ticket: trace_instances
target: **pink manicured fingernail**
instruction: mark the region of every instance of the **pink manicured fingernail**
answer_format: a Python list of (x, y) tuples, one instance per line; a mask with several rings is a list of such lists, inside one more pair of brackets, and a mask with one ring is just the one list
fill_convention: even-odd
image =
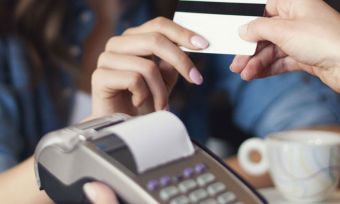
[(191, 44), (197, 48), (201, 49), (205, 49), (208, 48), (209, 44), (209, 42), (201, 36), (197, 35), (196, 35), (192, 37), (190, 41), (191, 41)]
[(83, 188), (84, 191), (88, 198), (91, 202), (95, 202), (96, 200), (96, 193), (91, 184), (92, 183), (88, 183), (84, 185)]
[(195, 83), (197, 85), (201, 85), (203, 82), (203, 78), (201, 74), (200, 73), (197, 68), (196, 69), (195, 67), (191, 69), (189, 74), (190, 78), (194, 84)]

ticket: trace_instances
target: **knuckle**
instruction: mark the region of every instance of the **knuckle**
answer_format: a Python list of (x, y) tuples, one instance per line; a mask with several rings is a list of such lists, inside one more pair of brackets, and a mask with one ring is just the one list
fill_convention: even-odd
[(144, 71), (146, 75), (150, 76), (154, 76), (158, 68), (156, 64), (155, 63), (150, 61), (151, 62), (147, 61), (149, 62), (145, 62), (144, 67)]
[(134, 33), (135, 28), (130, 28), (126, 29), (123, 33), (123, 35), (129, 35), (133, 33)]
[(142, 75), (138, 73), (132, 73), (130, 79), (130, 86), (134, 88), (142, 87), (143, 85), (143, 80), (144, 80)]
[(108, 56), (108, 53), (104, 52), (100, 54), (98, 58), (97, 65), (97, 67), (101, 67), (104, 63)]
[(104, 98), (107, 96), (107, 91), (106, 93), (107, 87), (108, 86), (109, 86), (108, 78), (107, 77), (108, 73), (104, 70), (106, 69), (98, 68), (93, 72), (92, 76), (91, 81), (92, 94), (94, 98), (99, 98), (97, 99)]
[(91, 77), (91, 82), (93, 87), (95, 87), (101, 84), (102, 80), (103, 73), (101, 69), (99, 68), (97, 68), (93, 73)]
[(155, 18), (152, 22), (152, 26), (158, 30), (162, 28), (162, 27), (168, 20), (164, 17), (159, 17)]
[(113, 45), (114, 45), (116, 41), (119, 37), (120, 36), (114, 36), (110, 38), (107, 42), (105, 46), (105, 50), (109, 50), (112, 44)]
[(150, 41), (153, 45), (158, 47), (159, 45), (163, 44), (166, 39), (165, 38), (162, 34), (158, 33), (154, 33), (151, 35), (151, 39)]

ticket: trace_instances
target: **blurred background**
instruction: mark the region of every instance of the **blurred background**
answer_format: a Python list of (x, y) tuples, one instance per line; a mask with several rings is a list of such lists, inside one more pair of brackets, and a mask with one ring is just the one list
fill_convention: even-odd
[[(140, 25), (157, 16), (172, 18), (177, 4), (177, 0), (46, 0), (0, 0), (0, 128), (2, 132), (0, 136), (0, 151), (6, 155), (0, 158), (0, 168), (7, 169), (33, 153), (35, 146), (41, 137), (48, 132), (80, 121), (90, 114), (91, 108), (90, 82), (92, 73), (96, 68), (97, 58), (103, 50), (108, 39), (114, 35), (121, 35), (127, 28)], [(239, 76), (230, 72), (229, 67), (234, 56), (198, 54), (189, 54), (206, 79), (202, 86), (192, 86), (180, 78), (171, 96), (170, 110), (183, 119), (193, 139), (208, 146), (222, 157), (227, 157), (235, 154), (240, 144), (248, 137), (264, 137), (270, 133), (289, 129), (338, 124), (340, 117), (340, 103), (339, 96), (321, 83), (318, 79), (303, 73), (294, 73), (251, 82), (242, 81)], [(331, 3), (340, 4), (335, 0)]]

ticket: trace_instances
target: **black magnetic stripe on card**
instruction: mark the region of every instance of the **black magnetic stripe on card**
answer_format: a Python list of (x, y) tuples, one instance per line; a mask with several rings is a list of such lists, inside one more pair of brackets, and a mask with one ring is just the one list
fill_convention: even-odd
[(239, 3), (219, 2), (215, 2), (193, 1), (179, 1), (178, 4), (176, 12), (200, 13), (209, 14), (231, 15), (250, 16), (263, 16), (265, 9), (265, 4), (257, 4)]

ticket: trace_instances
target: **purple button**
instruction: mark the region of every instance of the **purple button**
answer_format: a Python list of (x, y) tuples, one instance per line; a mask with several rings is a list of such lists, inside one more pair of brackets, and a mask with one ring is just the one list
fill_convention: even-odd
[(147, 189), (150, 191), (154, 191), (157, 187), (158, 189), (159, 184), (157, 180), (152, 180), (147, 183)]
[(165, 177), (161, 177), (160, 179), (160, 183), (164, 188), (164, 186), (168, 186), (171, 182), (171, 178), (168, 176), (163, 176)]
[(206, 165), (202, 163), (199, 163), (195, 165), (195, 172), (199, 174), (204, 172), (206, 169)]
[(184, 168), (183, 175), (185, 178), (189, 178), (192, 177), (192, 176), (194, 172), (195, 171), (191, 168), (186, 168), (185, 170)]

